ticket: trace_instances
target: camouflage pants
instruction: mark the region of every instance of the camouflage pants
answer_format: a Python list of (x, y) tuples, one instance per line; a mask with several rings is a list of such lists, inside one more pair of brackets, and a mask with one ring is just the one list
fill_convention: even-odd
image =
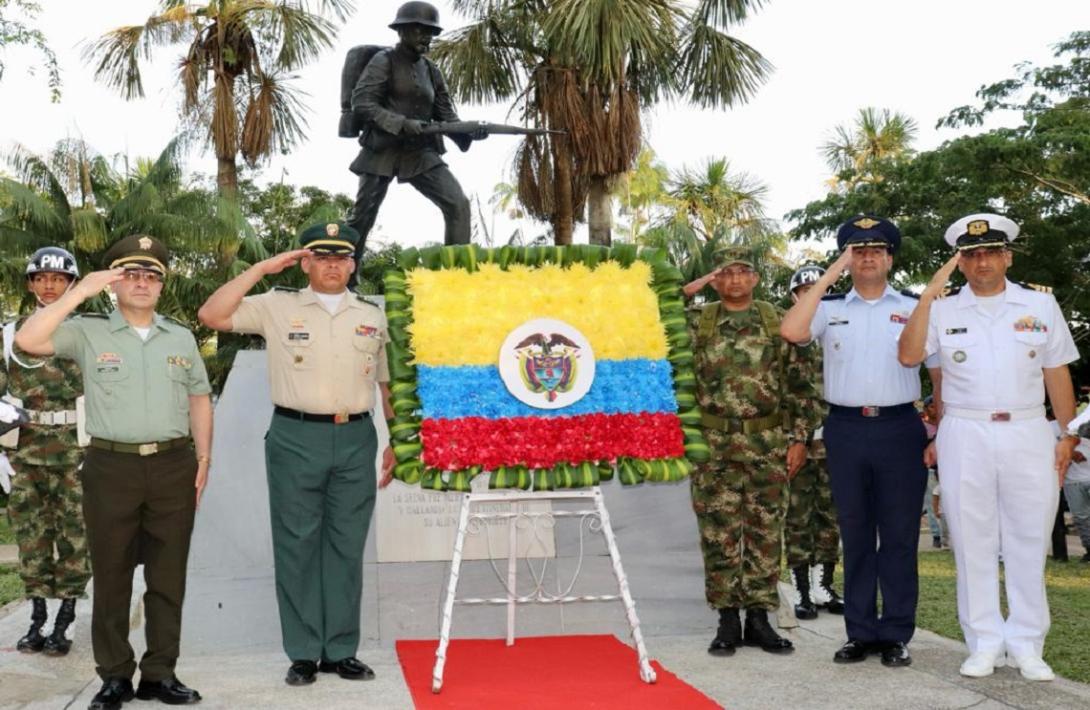
[(706, 598), (711, 608), (761, 608), (774, 611), (779, 605), (777, 589), (782, 529), (787, 506), (787, 494), (784, 479), (784, 457), (780, 455), (749, 462), (719, 461), (699, 467), (692, 477), (692, 500), (700, 531), (705, 570)]
[(839, 555), (839, 535), (835, 507), (832, 500), (827, 467), (824, 459), (809, 459), (790, 483), (790, 497), (784, 532), (787, 566), (791, 568), (806, 565), (837, 562)]
[(22, 464), (17, 467), (8, 503), (9, 516), (19, 550), (19, 572), (25, 587), (25, 597), (67, 598), (84, 596), (84, 589), (91, 575), (88, 559), (87, 542), (81, 505), (82, 488), (77, 467), (49, 467)]

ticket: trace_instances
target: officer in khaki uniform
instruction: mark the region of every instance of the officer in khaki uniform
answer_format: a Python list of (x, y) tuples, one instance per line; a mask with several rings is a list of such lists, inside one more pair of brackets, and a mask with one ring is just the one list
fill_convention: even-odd
[[(363, 549), (375, 501), (377, 438), (373, 419), (375, 382), (380, 383), (383, 396), (382, 416), (389, 416), (386, 355), (387, 327), (382, 310), (345, 289), (356, 266), (353, 254), (360, 235), (353, 228), (337, 223), (314, 225), (299, 237), (302, 248), (258, 263), (216, 291), (198, 312), (202, 323), (218, 330), (262, 335), (267, 343), (271, 395), (275, 408), (266, 438), (266, 458), (278, 602), (284, 650), (292, 662), (285, 680), (290, 686), (314, 683), (317, 671), (334, 673), (347, 680), (373, 679), (373, 670), (355, 658), (359, 641)], [(278, 289), (255, 296), (244, 295), (264, 278), (300, 262), (310, 285), (300, 291)], [(387, 483), (394, 459), (388, 447), (384, 452), (383, 467)]]
[[(210, 387), (196, 341), (188, 328), (155, 312), (170, 258), (167, 249), (151, 236), (135, 235), (118, 240), (103, 256), (110, 269), (89, 274), (53, 304), (33, 315), (16, 334), (16, 344), (29, 353), (73, 358), (83, 371), (87, 414), (86, 427), (91, 440), (83, 468), (84, 510), (94, 579), (92, 639), (97, 669), (105, 684), (89, 706), (94, 710), (116, 708), (133, 697), (134, 652), (128, 640), (132, 575), (138, 562), (144, 563), (147, 650), (140, 662), (141, 680), (135, 696), (175, 704), (196, 703), (202, 696), (178, 681), (174, 674), (179, 648), (188, 551), (196, 506), (207, 478), (212, 426)], [(117, 297), (117, 309), (108, 315), (84, 315), (64, 320), (73, 309), (109, 285)]]

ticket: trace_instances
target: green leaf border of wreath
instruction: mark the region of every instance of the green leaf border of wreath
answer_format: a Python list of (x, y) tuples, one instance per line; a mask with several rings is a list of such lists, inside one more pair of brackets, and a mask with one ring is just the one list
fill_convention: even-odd
[(421, 267), (433, 270), (461, 268), (473, 273), (481, 263), (495, 263), (505, 270), (511, 263), (535, 267), (548, 263), (566, 267), (579, 262), (591, 269), (610, 260), (627, 269), (639, 258), (652, 268), (651, 289), (657, 294), (660, 319), (666, 332), (676, 400), (684, 437), (685, 457), (653, 459), (620, 458), (615, 462), (560, 464), (550, 468), (530, 469), (525, 466), (502, 466), (490, 472), (489, 489), (547, 490), (589, 487), (617, 476), (624, 485), (683, 480), (692, 471), (694, 463), (709, 460), (709, 450), (700, 430), (700, 414), (696, 399), (692, 347), (680, 292), (681, 272), (669, 262), (663, 249), (640, 249), (628, 243), (608, 247), (589, 245), (526, 247), (434, 246), (421, 249), (410, 248), (401, 253), (398, 268), (388, 270), (384, 276), (386, 312), (390, 339), (387, 350), (393, 418), (389, 423), (391, 442), (397, 463), (393, 476), (405, 483), (436, 491), (469, 491), (471, 479), (483, 472), (479, 465), (449, 472), (423, 466), (422, 457), (420, 403), (417, 393), (417, 370), (411, 363), (409, 327), (413, 321), (412, 298), (407, 289), (407, 273)]

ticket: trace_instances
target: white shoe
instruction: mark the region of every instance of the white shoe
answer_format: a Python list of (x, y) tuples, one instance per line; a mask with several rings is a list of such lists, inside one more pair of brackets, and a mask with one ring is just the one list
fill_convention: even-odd
[(1002, 651), (977, 651), (969, 656), (962, 664), (959, 671), (961, 675), (969, 677), (978, 678), (986, 677), (992, 675), (999, 660), (1002, 655)]
[(1020, 669), (1021, 675), (1028, 680), (1037, 681), (1052, 681), (1055, 677), (1054, 673), (1047, 663), (1046, 663), (1038, 656), (1024, 656), (1019, 658), (1011, 658), (1012, 664)]

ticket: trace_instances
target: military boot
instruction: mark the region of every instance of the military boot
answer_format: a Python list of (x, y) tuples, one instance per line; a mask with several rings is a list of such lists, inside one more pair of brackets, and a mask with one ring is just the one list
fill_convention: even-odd
[(844, 611), (844, 603), (842, 599), (833, 587), (833, 580), (835, 567), (835, 563), (822, 563), (821, 586), (823, 590), (829, 597), (829, 601), (819, 606), (830, 613), (843, 615)]
[(797, 589), (800, 597), (800, 601), (794, 608), (796, 618), (802, 620), (810, 620), (818, 617), (817, 608), (810, 595), (810, 584), (809, 565), (803, 565), (793, 569), (792, 572), (795, 578)]
[(780, 654), (793, 652), (793, 644), (788, 640), (778, 635), (771, 626), (768, 620), (767, 610), (752, 608), (746, 610), (746, 616), (743, 636), (745, 646), (756, 646), (767, 652)]
[(742, 631), (738, 608), (719, 609), (719, 624), (717, 634), (708, 648), (708, 654), (719, 656), (730, 656), (734, 654), (737, 646), (742, 642)]
[(68, 626), (74, 621), (76, 598), (66, 598), (62, 602), (59, 610), (55, 618), (55, 624), (50, 635), (46, 640), (44, 646), (44, 654), (52, 656), (64, 656), (70, 651), (71, 641), (66, 634)]
[(18, 640), (16, 649), (25, 653), (36, 653), (42, 650), (46, 639), (42, 636), (41, 631), (47, 620), (47, 610), (45, 598), (40, 597), (31, 597), (32, 610), (31, 617), (32, 622), (26, 635)]

